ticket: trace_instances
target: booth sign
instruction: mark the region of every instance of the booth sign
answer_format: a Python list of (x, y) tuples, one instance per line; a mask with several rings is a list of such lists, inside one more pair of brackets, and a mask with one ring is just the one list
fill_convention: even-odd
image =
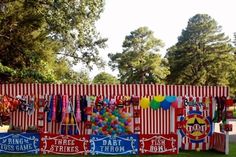
[(187, 136), (190, 140), (190, 142), (195, 143), (205, 142), (204, 141), (205, 137), (210, 136), (212, 132), (212, 125), (210, 117), (203, 117), (199, 111), (191, 111), (190, 114), (183, 118), (183, 122), (182, 120), (183, 126), (181, 130), (181, 134), (184, 136)]
[(0, 133), (0, 153), (17, 153), (38, 154), (39, 152), (39, 141), (40, 137), (39, 134), (29, 133), (16, 134), (8, 133)]
[(178, 144), (177, 136), (176, 134), (156, 135), (142, 135), (142, 134), (138, 137), (140, 137), (140, 154), (177, 154), (178, 152), (177, 144)]
[(93, 155), (101, 154), (108, 155), (112, 155), (131, 154), (138, 154), (138, 148), (139, 142), (138, 135), (134, 134), (130, 135), (112, 136), (93, 135), (90, 136), (90, 153)]
[(89, 150), (89, 136), (70, 135), (66, 135), (48, 134), (41, 134), (41, 150), (42, 154), (62, 154), (67, 155), (84, 154), (88, 154)]

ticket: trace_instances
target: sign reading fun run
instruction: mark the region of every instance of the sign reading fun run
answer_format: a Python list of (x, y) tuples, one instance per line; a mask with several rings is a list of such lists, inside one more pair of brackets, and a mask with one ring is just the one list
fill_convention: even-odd
[(114, 136), (106, 136), (94, 135), (90, 136), (90, 152), (92, 155), (101, 154), (111, 155), (128, 154), (138, 154), (138, 146), (139, 144), (138, 135), (132, 134), (133, 135)]
[(24, 134), (14, 134), (4, 133), (0, 133), (0, 153), (23, 153), (38, 154), (39, 152), (39, 138), (40, 138), (39, 134), (28, 134), (30, 133)]

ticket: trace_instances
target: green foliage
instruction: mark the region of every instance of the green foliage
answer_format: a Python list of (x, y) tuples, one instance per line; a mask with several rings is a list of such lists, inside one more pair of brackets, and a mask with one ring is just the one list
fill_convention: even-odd
[(232, 51), (233, 49), (229, 39), (225, 34), (221, 32), (221, 28), (216, 21), (206, 14), (197, 14), (191, 18), (188, 22), (187, 28), (183, 30), (181, 35), (178, 39), (178, 41), (175, 45), (168, 49), (166, 56), (169, 62), (171, 74), (167, 77), (170, 84), (180, 84), (203, 85), (229, 85), (229, 77), (231, 72), (235, 70), (231, 65), (234, 61), (234, 57)]
[(16, 72), (15, 70), (6, 66), (3, 66), (1, 62), (0, 65), (0, 76), (1, 80), (7, 80), (10, 76), (14, 76)]
[(98, 74), (94, 77), (93, 82), (93, 83), (98, 84), (119, 84), (119, 83), (118, 79), (114, 76), (110, 74), (105, 72), (102, 72)]
[[(235, 97), (236, 95), (236, 70), (232, 70), (230, 73), (229, 79), (230, 85), (229, 84), (230, 88), (230, 92), (233, 97)], [(236, 33), (234, 33), (234, 41), (233, 39), (234, 47), (234, 51), (233, 49), (234, 55), (234, 60), (231, 64), (232, 69), (236, 69)]]
[(87, 64), (89, 68), (93, 62), (103, 67), (103, 61), (99, 58), (98, 53), (100, 48), (104, 48), (106, 39), (101, 38), (95, 28), (95, 21), (99, 19), (100, 14), (103, 10), (104, 4), (104, 0), (22, 0), (5, 0), (0, 2), (0, 63), (4, 66), (14, 70), (16, 74), (9, 74), (8, 77), (0, 78), (1, 82), (23, 82), (27, 81), (34, 82), (51, 82), (60, 81), (64, 82), (66, 80), (59, 80), (58, 74), (55, 74), (60, 70), (54, 69), (57, 66), (63, 61), (67, 68), (62, 68), (66, 75), (73, 74), (71, 66), (80, 62)]
[(82, 68), (79, 72), (76, 72), (70, 68), (71, 66), (67, 60), (63, 58), (62, 58), (56, 62), (57, 66), (53, 67), (53, 68), (55, 75), (56, 80), (61, 80), (56, 82), (61, 83), (74, 83), (89, 84), (90, 82), (89, 74), (87, 70), (83, 70)]
[(130, 35), (127, 35), (123, 43), (123, 49), (122, 53), (109, 54), (110, 60), (109, 64), (113, 69), (118, 68), (120, 76), (120, 81), (123, 83), (162, 83), (165, 78), (169, 73), (168, 67), (166, 65), (166, 60), (162, 59), (160, 54), (157, 53), (163, 45), (162, 41), (154, 36), (153, 32), (146, 27), (141, 27), (136, 30), (131, 32)]
[[(233, 43), (236, 48), (236, 31), (234, 34), (234, 38)], [(235, 50), (234, 52), (236, 52)]]
[(91, 81), (89, 77), (89, 75), (88, 71), (84, 70), (81, 70), (80, 72), (75, 75), (77, 79), (76, 78), (77, 81), (75, 82), (82, 84), (89, 84)]

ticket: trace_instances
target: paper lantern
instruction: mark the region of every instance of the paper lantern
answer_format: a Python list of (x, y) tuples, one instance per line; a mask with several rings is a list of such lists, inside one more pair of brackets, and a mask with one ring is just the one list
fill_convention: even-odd
[(144, 109), (148, 108), (150, 103), (150, 100), (147, 98), (142, 98), (140, 102), (140, 106)]
[(165, 110), (171, 109), (170, 108), (171, 103), (166, 100), (165, 99), (162, 103), (161, 101), (161, 107)]
[(161, 95), (158, 96), (154, 96), (154, 100), (158, 102), (161, 102), (165, 100), (165, 96), (159, 96)]
[(171, 103), (175, 101), (176, 101), (176, 97), (174, 96), (167, 96), (166, 95), (165, 100)]
[(150, 107), (155, 110), (159, 108), (160, 108), (160, 102), (158, 102), (153, 99), (150, 104)]

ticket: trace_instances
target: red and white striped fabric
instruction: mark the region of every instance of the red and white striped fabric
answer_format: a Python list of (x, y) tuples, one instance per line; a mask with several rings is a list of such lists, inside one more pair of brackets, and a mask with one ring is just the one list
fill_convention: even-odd
[[(183, 96), (188, 95), (197, 97), (210, 96), (229, 96), (229, 87), (203, 86), (176, 85), (168, 85), (146, 84), (132, 84), (110, 85), (92, 85), (70, 84), (28, 84), (0, 84), (0, 95), (8, 95), (14, 97), (18, 95), (26, 95), (40, 97), (47, 97), (52, 94), (71, 95), (69, 96), (80, 95), (93, 95), (97, 96), (100, 95), (105, 96), (109, 98), (117, 96), (129, 96), (133, 95), (141, 97), (145, 96), (166, 95)], [(170, 133), (170, 110), (164, 111), (163, 109), (159, 109), (155, 111), (149, 108), (147, 109), (141, 109), (141, 134), (166, 134)], [(37, 112), (36, 112), (29, 116), (26, 112), (21, 112), (17, 111), (12, 114), (12, 124), (16, 126), (21, 126), (25, 130), (30, 125), (37, 125)], [(54, 133), (58, 133), (59, 128), (59, 124), (54, 122), (47, 123), (46, 116), (45, 117), (45, 132)], [(80, 134), (87, 134), (87, 131), (84, 126), (84, 123), (80, 123), (79, 126), (80, 130)]]
[(226, 150), (225, 149), (226, 145), (225, 147), (226, 135), (222, 133), (220, 133), (214, 132), (212, 138), (212, 142), (211, 144), (213, 149), (218, 151), (221, 152), (225, 153)]

